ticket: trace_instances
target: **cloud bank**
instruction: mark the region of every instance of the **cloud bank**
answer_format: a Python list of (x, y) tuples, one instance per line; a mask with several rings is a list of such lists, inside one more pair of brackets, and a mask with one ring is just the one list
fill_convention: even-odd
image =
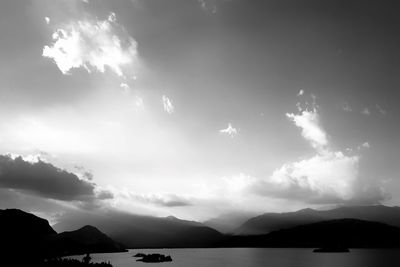
[(152, 194), (148, 195), (132, 195), (132, 198), (137, 201), (144, 202), (142, 203), (150, 204), (163, 207), (178, 207), (191, 206), (192, 204), (188, 200), (183, 197), (172, 194), (160, 195), (162, 194)]
[(76, 175), (56, 167), (49, 163), (39, 160), (35, 162), (26, 161), (20, 156), (13, 159), (10, 155), (0, 155), (0, 188), (6, 189), (10, 189), (28, 193), (45, 198), (49, 198), (64, 201), (92, 201), (98, 199), (112, 198), (112, 196), (105, 191), (97, 189), (95, 184), (89, 181), (81, 179)]

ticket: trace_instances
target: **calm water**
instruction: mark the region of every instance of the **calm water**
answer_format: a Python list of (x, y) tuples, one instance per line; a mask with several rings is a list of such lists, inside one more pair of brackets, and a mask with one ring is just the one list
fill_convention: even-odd
[[(149, 266), (155, 266), (196, 267), (218, 267), (222, 266), (237, 267), (320, 267), (368, 267), (377, 266), (381, 267), (400, 266), (400, 250), (356, 249), (352, 249), (350, 253), (312, 253), (312, 249), (248, 248), (218, 248), (216, 249), (151, 249), (131, 250), (125, 253), (95, 254), (91, 255), (94, 261), (110, 261), (114, 267)], [(171, 255), (173, 262), (165, 263), (148, 263), (138, 262), (131, 256), (139, 252), (146, 253), (158, 253)], [(82, 256), (74, 256), (74, 258), (82, 259)]]

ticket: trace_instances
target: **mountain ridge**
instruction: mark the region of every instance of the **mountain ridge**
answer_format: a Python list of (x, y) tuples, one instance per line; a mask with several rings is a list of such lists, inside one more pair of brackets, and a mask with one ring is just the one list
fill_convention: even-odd
[(265, 234), (275, 230), (293, 227), (299, 225), (326, 220), (345, 218), (349, 218), (360, 219), (370, 221), (377, 221), (389, 224), (389, 225), (400, 226), (400, 207), (390, 207), (382, 205), (375, 205), (371, 206), (345, 206), (327, 210), (316, 210), (308, 208), (292, 212), (274, 213), (265, 213), (250, 219), (234, 230), (234, 234), (239, 235), (248, 235)]

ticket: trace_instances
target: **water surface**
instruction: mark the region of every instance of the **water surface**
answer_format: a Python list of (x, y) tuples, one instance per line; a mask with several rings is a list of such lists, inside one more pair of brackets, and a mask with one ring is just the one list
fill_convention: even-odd
[[(293, 249), (271, 248), (214, 248), (212, 249), (141, 249), (129, 250), (129, 252), (121, 253), (91, 254), (93, 261), (99, 262), (104, 261), (110, 261), (114, 267), (147, 266), (156, 266), (195, 267), (218, 267), (222, 266), (237, 267), (332, 267), (373, 267), (377, 266), (381, 267), (400, 266), (400, 249), (351, 249), (351, 253), (312, 253), (312, 249)], [(131, 256), (139, 252), (144, 253), (159, 253), (172, 256), (173, 262), (159, 263), (148, 263), (138, 262)], [(73, 258), (81, 259), (83, 256), (74, 256)]]

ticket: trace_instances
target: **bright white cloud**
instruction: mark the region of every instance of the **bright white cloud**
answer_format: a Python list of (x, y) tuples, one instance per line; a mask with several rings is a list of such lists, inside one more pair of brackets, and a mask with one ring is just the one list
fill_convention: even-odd
[(39, 152), (34, 154), (29, 154), (23, 155), (12, 153), (7, 153), (5, 154), (11, 158), (11, 159), (15, 159), (19, 157), (20, 157), (25, 161), (31, 163), (37, 163), (40, 161), (44, 162), (48, 162), (46, 158), (48, 155), (48, 154), (43, 152)]
[(304, 90), (302, 89), (298, 92), (297, 96), (302, 96), (304, 94)]
[(235, 137), (238, 133), (238, 130), (237, 129), (233, 127), (231, 123), (228, 123), (228, 127), (224, 129), (219, 130), (219, 131), (221, 134), (225, 134), (231, 137), (231, 138)]
[(296, 126), (302, 129), (302, 135), (306, 140), (310, 142), (313, 148), (320, 150), (324, 150), (328, 144), (328, 140), (326, 132), (323, 129), (320, 124), (319, 117), (319, 113), (318, 115), (317, 111), (315, 107), (312, 111), (306, 110), (302, 110), (300, 114), (288, 113), (286, 115), (290, 120), (294, 122)]
[(49, 24), (50, 22), (50, 18), (48, 17), (43, 18), (45, 19), (46, 24)]
[(371, 114), (370, 110), (366, 107), (360, 112), (365, 115), (370, 115)]
[(283, 195), (288, 198), (293, 197), (307, 200), (320, 201), (324, 199), (333, 199), (350, 200), (354, 195), (354, 186), (358, 176), (358, 170), (359, 156), (347, 156), (340, 152), (332, 152), (330, 151), (324, 154), (318, 154), (308, 159), (284, 164), (283, 166), (274, 171), (270, 177), (265, 183), (270, 190), (274, 190), (277, 195), (281, 194), (284, 191)]
[[(360, 156), (352, 154), (352, 149), (347, 150), (347, 155), (341, 151), (335, 151), (331, 149), (326, 133), (320, 124), (317, 108), (315, 108), (311, 111), (307, 110), (300, 110), (298, 114), (287, 114), (287, 117), (299, 127), (302, 131), (302, 135), (312, 146), (317, 151), (314, 156), (300, 160), (286, 163), (274, 171), (268, 178), (259, 180), (248, 184), (246, 187), (261, 195), (286, 199), (296, 199), (311, 203), (335, 203), (357, 201), (367, 201), (375, 203), (385, 198), (385, 194), (384, 190), (377, 190), (373, 189), (374, 195), (371, 199), (364, 196), (365, 191), (359, 188), (363, 183), (359, 176), (359, 162)], [(369, 142), (365, 142), (357, 148), (370, 148)], [(367, 184), (364, 188), (371, 188)]]
[(174, 113), (175, 109), (171, 101), (167, 96), (163, 95), (162, 97), (162, 101), (163, 107), (166, 112), (170, 114)]
[(67, 74), (71, 69), (83, 67), (90, 73), (92, 68), (104, 73), (106, 66), (120, 76), (124, 76), (123, 69), (124, 66), (131, 66), (137, 64), (137, 45), (135, 40), (127, 35), (122, 28), (116, 22), (115, 14), (111, 13), (107, 19), (102, 21), (96, 20), (83, 20), (69, 23), (62, 28), (57, 29), (52, 36), (54, 43), (43, 48), (43, 56), (53, 59), (62, 73)]

